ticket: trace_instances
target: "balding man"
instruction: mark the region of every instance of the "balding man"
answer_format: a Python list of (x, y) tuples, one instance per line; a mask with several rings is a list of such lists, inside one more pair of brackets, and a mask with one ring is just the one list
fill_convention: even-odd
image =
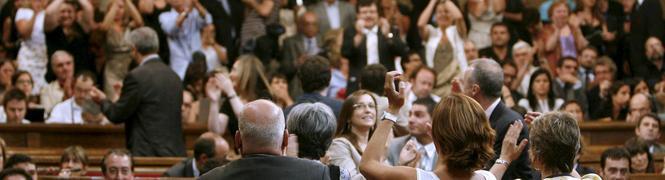
[(194, 146), (194, 157), (186, 159), (183, 161), (173, 166), (162, 175), (169, 177), (199, 177), (204, 169), (204, 165), (210, 160), (216, 158), (225, 158), (226, 153), (229, 148), (228, 144), (224, 141), (222, 137), (218, 135), (213, 133), (208, 132), (203, 134), (195, 141)]
[(644, 94), (638, 93), (632, 96), (629, 103), (629, 111), (627, 116), (626, 121), (632, 123), (637, 123), (642, 116), (648, 114), (652, 112), (651, 104), (652, 104), (648, 96)]
[(315, 161), (301, 159), (283, 156), (288, 143), (288, 131), (284, 128), (286, 124), (282, 110), (278, 106), (271, 102), (266, 100), (258, 100), (246, 104), (239, 117), (239, 129), (235, 135), (235, 144), (239, 148), (242, 155), (241, 159), (234, 161), (222, 167), (216, 168), (200, 177), (200, 179), (310, 179), (340, 179), (336, 177), (331, 178), (329, 167)]
[(144, 27), (133, 30), (129, 35), (132, 46), (132, 52), (133, 58), (139, 66), (133, 69), (125, 78), (119, 99), (115, 102), (108, 100), (103, 92), (96, 88), (92, 90), (91, 95), (92, 99), (101, 104), (102, 112), (114, 124), (124, 123), (127, 147), (135, 156), (166, 156), (171, 157), (178, 156), (182, 157), (186, 156), (185, 145), (182, 131), (181, 112), (183, 89), (180, 79), (176, 73), (164, 63), (157, 54), (159, 47), (159, 42), (156, 32), (150, 28)]
[(298, 33), (285, 39), (284, 42), (282, 52), (282, 58), (280, 71), (290, 78), (294, 76), (299, 66), (303, 61), (306, 56), (313, 56), (318, 54), (321, 50), (321, 39), (319, 38), (318, 17), (312, 12), (306, 12), (298, 18)]
[(67, 52), (63, 50), (57, 50), (51, 57), (51, 67), (57, 79), (44, 86), (41, 90), (40, 99), (41, 103), (44, 107), (46, 113), (49, 114), (55, 105), (68, 99), (73, 95), (74, 71), (74, 59), (72, 55)]
[(661, 80), (661, 74), (665, 73), (665, 69), (664, 65), (665, 61), (665, 50), (662, 43), (659, 38), (653, 37), (649, 37), (645, 43), (645, 56), (648, 63), (644, 63), (649, 73), (644, 73), (644, 79), (650, 84), (654, 84)]
[[(454, 84), (452, 89), (460, 89), (461, 92), (477, 101), (485, 110), (485, 113), (492, 127), (496, 132), (497, 137), (494, 146), (495, 155), (494, 160), (489, 163), (493, 164), (497, 163), (509, 166), (502, 178), (503, 179), (533, 179), (527, 152), (529, 151), (527, 147), (514, 162), (509, 162), (504, 159), (499, 159), (499, 155), (501, 154), (503, 138), (511, 124), (515, 121), (522, 121), (523, 118), (517, 113), (506, 106), (500, 99), (503, 85), (503, 71), (501, 67), (496, 61), (489, 59), (478, 59), (473, 61), (463, 74), (461, 84)], [(518, 141), (528, 138), (528, 131), (525, 125), (519, 136)], [(491, 167), (492, 165), (486, 166)]]

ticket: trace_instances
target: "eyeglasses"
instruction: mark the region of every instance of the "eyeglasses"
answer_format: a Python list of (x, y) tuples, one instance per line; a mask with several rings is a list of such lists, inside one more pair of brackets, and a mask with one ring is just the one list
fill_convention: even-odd
[(359, 104), (354, 104), (353, 106), (354, 110), (361, 109), (369, 108), (370, 109), (375, 109), (376, 107), (376, 105), (374, 104), (367, 104), (357, 103)]

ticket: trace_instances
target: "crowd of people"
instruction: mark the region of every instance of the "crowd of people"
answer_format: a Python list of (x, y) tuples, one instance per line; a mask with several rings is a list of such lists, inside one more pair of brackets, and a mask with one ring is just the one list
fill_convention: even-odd
[[(654, 166), (654, 154), (665, 153), (665, 146), (659, 143), (661, 122), (665, 115), (665, 1), (654, 0), (488, 0), (178, 0), (6, 0), (0, 10), (0, 122), (10, 124), (124, 124), (128, 150), (110, 150), (102, 162), (104, 175), (131, 175), (131, 156), (185, 157), (187, 153), (182, 126), (205, 123), (209, 131), (194, 145), (194, 157), (174, 166), (164, 175), (210, 178), (236, 177), (259, 178), (290, 177), (296, 171), (300, 177), (343, 179), (533, 179), (557, 177), (596, 178), (596, 173), (605, 179), (624, 178), (631, 173), (658, 173)], [(626, 142), (625, 148), (611, 148), (602, 153), (601, 168), (594, 171), (577, 163), (583, 151), (579, 122), (631, 122), (635, 127), (635, 136)], [(87, 161), (82, 148), (73, 146), (65, 151), (61, 175), (84, 174)], [(16, 154), (3, 160), (5, 170), (0, 175), (36, 176), (26, 163), (31, 165), (29, 156)], [(75, 167), (65, 166), (67, 158), (82, 164)], [(265, 166), (263, 173), (251, 173), (259, 166)]]

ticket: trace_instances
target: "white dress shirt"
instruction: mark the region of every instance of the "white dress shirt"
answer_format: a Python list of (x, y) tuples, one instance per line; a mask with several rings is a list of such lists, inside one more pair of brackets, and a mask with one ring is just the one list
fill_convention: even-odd
[(50, 116), (45, 123), (49, 124), (53, 123), (64, 124), (83, 124), (84, 122), (82, 116), (82, 108), (75, 102), (73, 97), (56, 105), (53, 109)]
[(415, 142), (416, 148), (416, 150), (420, 153), (422, 153), (421, 156), (420, 162), (418, 168), (428, 171), (433, 171), (432, 167), (435, 162), (434, 161), (434, 157), (436, 154), (436, 148), (434, 144), (430, 143), (426, 145), (424, 145), (417, 141), (416, 137), (412, 137), (411, 140)]
[(337, 0), (335, 0), (334, 3), (330, 4), (326, 2), (323, 3), (330, 23), (331, 29), (338, 29), (341, 27), (341, 23), (339, 9), (339, 4)]
[(380, 63), (379, 59), (378, 38), (378, 25), (377, 25), (370, 29), (363, 29), (363, 31), (366, 36), (367, 60), (367, 65), (376, 64)]
[(303, 37), (305, 52), (307, 55), (312, 56), (317, 55), (320, 51), (320, 49), (318, 47), (318, 43), (315, 37), (310, 38), (304, 37)]
[(518, 105), (524, 108), (529, 112), (538, 112), (545, 113), (558, 110), (564, 102), (562, 99), (558, 98), (555, 99), (554, 107), (550, 107), (548, 102), (547, 99), (542, 100), (538, 100), (538, 106), (540, 107), (531, 107), (528, 101), (528, 99), (524, 98), (518, 102)]
[(210, 14), (206, 12), (205, 18), (201, 17), (197, 9), (192, 9), (180, 27), (177, 26), (176, 20), (180, 15), (173, 7), (171, 10), (160, 14), (159, 21), (164, 32), (167, 36), (167, 41), (170, 53), (170, 66), (178, 75), (182, 79), (184, 78), (185, 72), (189, 64), (192, 60), (192, 53), (201, 49), (201, 44), (200, 31), (207, 25), (212, 23), (212, 18)]
[(496, 108), (500, 102), (500, 98), (497, 98), (485, 111), (485, 113), (488, 119), (489, 119), (491, 115)]

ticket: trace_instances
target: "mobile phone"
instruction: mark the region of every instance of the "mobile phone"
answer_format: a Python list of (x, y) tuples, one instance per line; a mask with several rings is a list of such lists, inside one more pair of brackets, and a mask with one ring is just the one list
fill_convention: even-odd
[(393, 83), (393, 89), (398, 92), (399, 92), (400, 88), (400, 80), (396, 79), (395, 79)]

